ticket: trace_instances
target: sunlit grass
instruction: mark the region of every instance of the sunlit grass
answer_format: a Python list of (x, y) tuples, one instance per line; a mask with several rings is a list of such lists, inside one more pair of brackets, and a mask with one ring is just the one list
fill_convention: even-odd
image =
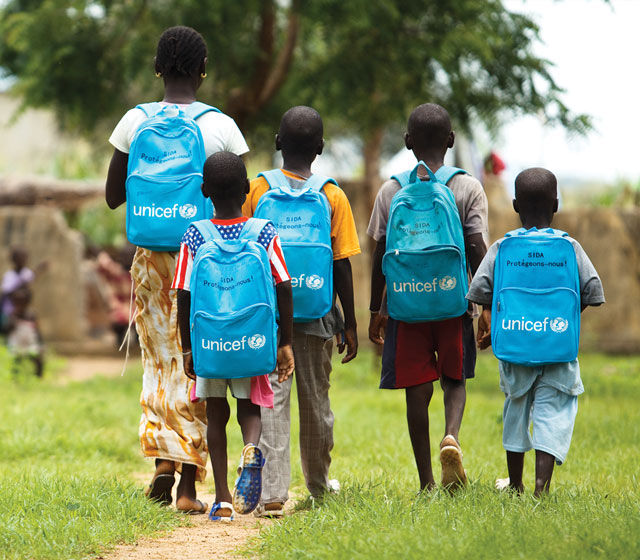
[[(640, 514), (637, 467), (640, 450), (640, 428), (638, 424), (638, 404), (640, 397), (640, 359), (587, 355), (580, 358), (586, 393), (579, 398), (579, 411), (571, 449), (565, 464), (555, 470), (550, 498), (540, 501), (532, 499), (533, 477), (533, 454), (529, 452), (525, 466), (526, 494), (519, 498), (493, 490), (494, 478), (507, 475), (504, 451), (501, 445), (501, 416), (503, 397), (498, 388), (497, 363), (486, 353), (479, 361), (476, 379), (468, 382), (468, 399), (461, 435), (465, 464), (472, 484), (453, 498), (441, 490), (428, 495), (417, 495), (418, 480), (406, 426), (403, 391), (379, 391), (377, 368), (371, 356), (363, 355), (352, 367), (337, 366), (332, 375), (332, 404), (336, 417), (336, 447), (330, 476), (341, 479), (343, 492), (268, 527), (253, 543), (252, 551), (267, 557), (290, 558), (348, 558), (357, 557), (430, 558), (586, 558), (591, 557), (632, 558), (640, 557)], [(436, 475), (440, 475), (436, 449), (444, 429), (442, 393), (437, 389), (430, 407), (432, 449)], [(299, 495), (306, 494), (294, 449), (294, 481)]]

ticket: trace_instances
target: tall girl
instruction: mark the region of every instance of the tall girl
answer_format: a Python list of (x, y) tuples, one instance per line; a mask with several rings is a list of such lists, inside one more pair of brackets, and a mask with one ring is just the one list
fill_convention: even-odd
[[(178, 510), (191, 513), (205, 513), (208, 506), (197, 499), (195, 482), (205, 480), (207, 455), (206, 436), (206, 412), (204, 403), (191, 403), (189, 396), (193, 382), (184, 375), (181, 344), (178, 332), (176, 294), (170, 289), (175, 269), (177, 253), (153, 251), (137, 247), (131, 271), (135, 286), (137, 315), (136, 326), (142, 350), (143, 382), (141, 397), (142, 415), (139, 428), (142, 451), (145, 456), (155, 458), (156, 470), (147, 491), (150, 498), (169, 505), (176, 471), (181, 474), (176, 494), (176, 506)], [(201, 35), (192, 28), (180, 26), (167, 29), (159, 39), (155, 61), (156, 76), (164, 80), (164, 103), (184, 107), (196, 101), (196, 93), (206, 75), (207, 47)], [(141, 109), (133, 108), (124, 115), (108, 140), (115, 148), (109, 168), (106, 184), (106, 202), (114, 210), (126, 201), (125, 185), (129, 151), (133, 137), (146, 116)], [(247, 145), (234, 120), (221, 113), (210, 111), (195, 120), (202, 132), (206, 157), (220, 151), (229, 151), (241, 156), (249, 151)]]

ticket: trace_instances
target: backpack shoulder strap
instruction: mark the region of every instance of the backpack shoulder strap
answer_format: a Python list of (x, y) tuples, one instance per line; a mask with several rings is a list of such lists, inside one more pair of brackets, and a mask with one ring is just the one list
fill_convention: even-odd
[(445, 185), (450, 181), (452, 177), (458, 174), (467, 174), (467, 172), (463, 169), (451, 166), (441, 166), (436, 172), (435, 174), (437, 181)]
[(141, 110), (145, 114), (148, 119), (154, 116), (161, 110), (163, 106), (158, 102), (151, 102), (147, 103), (136, 105), (136, 108)]
[(316, 174), (312, 174), (310, 178), (305, 182), (305, 186), (317, 192), (321, 191), (325, 184), (330, 183), (339, 186), (336, 180), (330, 177), (325, 176)]
[(211, 106), (201, 102), (196, 101), (192, 103), (184, 109), (185, 114), (194, 120), (198, 119), (199, 117), (208, 112), (215, 112), (222, 113), (218, 108)]
[(208, 218), (204, 220), (200, 220), (191, 224), (193, 226), (199, 231), (205, 240), (205, 242), (211, 240), (224, 241), (219, 231), (215, 226)]
[(257, 241), (262, 231), (271, 221), (266, 219), (254, 218), (249, 218), (245, 224), (241, 232), (241, 237), (250, 240)]
[(284, 185), (288, 187), (288, 182), (284, 174), (281, 169), (274, 169), (259, 173), (257, 177), (262, 177), (266, 180), (268, 184), (271, 189), (277, 189)]
[(399, 183), (401, 187), (404, 187), (410, 183), (410, 176), (411, 172), (412, 171), (408, 170), (394, 175), (390, 178), (395, 180)]

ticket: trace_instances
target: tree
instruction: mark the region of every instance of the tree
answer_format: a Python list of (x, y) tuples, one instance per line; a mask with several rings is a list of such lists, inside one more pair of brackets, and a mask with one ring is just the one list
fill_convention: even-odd
[(320, 109), (323, 115), (331, 116), (363, 139), (366, 191), (373, 198), (379, 179), (379, 162), (384, 130), (394, 123), (405, 123), (412, 108), (427, 101), (438, 102), (448, 109), (457, 126), (467, 131), (473, 122), (481, 121), (494, 131), (506, 116), (530, 113), (543, 114), (548, 122), (582, 134), (589, 129), (589, 119), (583, 115), (575, 116), (562, 101), (560, 89), (549, 73), (551, 63), (532, 54), (532, 49), (538, 39), (538, 27), (529, 17), (507, 11), (500, 0), (431, 0), (419, 2), (412, 0), (351, 0), (347, 2), (332, 0), (315, 0), (312, 4), (315, 12), (304, 14), (312, 21), (321, 23), (303, 30), (307, 35), (303, 50), (293, 73), (298, 89), (305, 88), (308, 101)]
[(202, 33), (209, 47), (209, 72), (213, 77), (204, 83), (201, 92), (202, 99), (218, 104), (243, 127), (271, 101), (287, 77), (298, 35), (300, 0), (292, 0), (285, 6), (274, 0), (239, 0), (232, 2), (221, 0), (184, 0), (179, 3), (113, 0), (10, 0), (0, 12), (0, 65), (6, 73), (17, 77), (16, 91), (23, 97), (23, 107), (53, 107), (62, 128), (89, 133), (106, 120), (110, 127), (126, 108), (144, 99), (153, 99), (161, 93), (160, 83), (154, 85), (153, 60), (157, 40), (164, 29), (177, 24), (190, 25)]
[(202, 87), (202, 99), (216, 104), (236, 119), (246, 134), (268, 129), (270, 139), (284, 109), (292, 104), (311, 103), (340, 128), (362, 138), (367, 194), (371, 198), (378, 180), (380, 154), (385, 130), (395, 123), (404, 123), (411, 108), (428, 100), (446, 105), (458, 127), (467, 128), (477, 120), (495, 129), (506, 114), (542, 113), (548, 121), (582, 133), (590, 127), (586, 116), (574, 116), (561, 100), (562, 91), (549, 74), (550, 63), (531, 54), (538, 37), (538, 28), (530, 18), (507, 11), (500, 0), (316, 0), (312, 2), (272, 0), (184, 0), (178, 4), (140, 0), (9, 0), (0, 13), (0, 67), (18, 78), (17, 85), (26, 106), (46, 106), (54, 108), (63, 126), (91, 132), (102, 122), (112, 126), (124, 109), (141, 100), (156, 98), (162, 89), (153, 83), (152, 60), (156, 42), (163, 28), (180, 23), (200, 29), (209, 45), (209, 65), (212, 76)]

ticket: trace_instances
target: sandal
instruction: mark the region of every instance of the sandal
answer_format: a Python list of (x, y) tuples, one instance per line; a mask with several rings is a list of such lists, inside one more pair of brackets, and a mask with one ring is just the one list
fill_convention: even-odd
[(452, 490), (453, 489), (467, 484), (467, 478), (466, 473), (462, 465), (462, 452), (459, 444), (452, 435), (448, 435), (441, 441), (440, 452), (440, 459), (442, 467), (441, 482), (443, 486)]
[(206, 513), (208, 508), (208, 504), (197, 499), (196, 498), (195, 503), (199, 507), (182, 510), (183, 509), (177, 509), (178, 512), (190, 515), (200, 515)]
[(172, 474), (159, 474), (153, 478), (151, 482), (145, 491), (145, 495), (151, 500), (156, 502), (162, 505), (167, 506), (172, 503), (172, 496), (171, 494), (173, 486), (175, 482), (175, 476)]
[[(228, 522), (233, 521), (234, 517), (234, 510), (232, 504), (222, 501), (224, 502), (215, 502), (212, 507), (208, 517), (209, 521), (215, 521)], [(221, 515), (221, 510), (229, 510), (230, 514), (228, 515)]]
[(234, 486), (232, 502), (234, 510), (242, 515), (250, 513), (258, 506), (261, 495), (262, 487), (262, 467), (266, 464), (262, 451), (256, 446), (252, 444), (247, 444), (244, 448), (242, 452), (240, 464), (238, 468), (238, 477)]

